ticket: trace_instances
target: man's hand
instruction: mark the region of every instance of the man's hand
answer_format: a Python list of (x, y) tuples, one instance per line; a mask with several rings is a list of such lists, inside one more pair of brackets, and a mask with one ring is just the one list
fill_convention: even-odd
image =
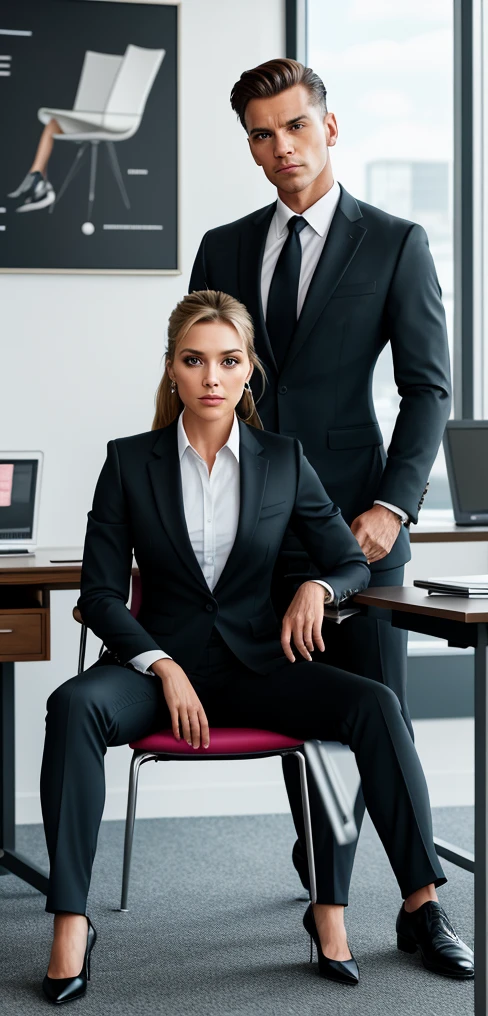
[(382, 559), (390, 552), (402, 526), (400, 518), (390, 510), (380, 505), (374, 505), (371, 509), (360, 515), (352, 522), (351, 531), (356, 538), (368, 562), (373, 563)]
[(209, 747), (209, 727), (206, 715), (202, 705), (192, 685), (183, 669), (174, 660), (165, 658), (155, 661), (150, 667), (156, 675), (161, 678), (164, 696), (169, 709), (174, 737), (179, 741), (182, 735), (189, 745), (198, 748), (202, 742), (204, 749)]
[(313, 658), (309, 655), (317, 648), (324, 653), (325, 647), (322, 637), (322, 627), (324, 612), (324, 587), (313, 581), (307, 581), (300, 586), (283, 618), (281, 636), (281, 645), (286, 656), (290, 662), (295, 662), (295, 657), (290, 645), (290, 640), (292, 636), (294, 644), (302, 656), (309, 661)]

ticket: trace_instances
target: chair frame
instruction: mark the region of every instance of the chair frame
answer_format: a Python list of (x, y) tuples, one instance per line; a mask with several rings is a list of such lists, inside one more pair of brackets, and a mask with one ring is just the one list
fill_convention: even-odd
[[(317, 893), (315, 863), (307, 773), (307, 763), (313, 774), (338, 844), (343, 845), (353, 842), (357, 837), (357, 829), (349, 797), (340, 775), (321, 741), (311, 740), (291, 747), (266, 751), (235, 753), (230, 754), (206, 752), (204, 756), (177, 752), (157, 752), (134, 748), (130, 766), (125, 832), (120, 912), (128, 912), (128, 894), (140, 767), (147, 762), (182, 761), (193, 763), (206, 760), (223, 761), (247, 760), (277, 756), (294, 755), (298, 761), (310, 889), (311, 903), (317, 902)], [(81, 626), (78, 666), (78, 674), (82, 673), (84, 666), (87, 636), (87, 627), (84, 623), (79, 608), (75, 607), (72, 615)]]

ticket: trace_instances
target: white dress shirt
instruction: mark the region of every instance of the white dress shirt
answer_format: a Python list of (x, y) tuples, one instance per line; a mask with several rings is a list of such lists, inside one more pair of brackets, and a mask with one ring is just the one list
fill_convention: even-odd
[[(300, 215), (309, 223), (299, 233), (302, 252), (302, 257), (299, 281), (297, 304), (297, 320), (300, 314), (314, 273), (324, 246), (340, 197), (340, 186), (335, 180), (329, 191)], [(272, 278), (281, 251), (289, 234), (287, 223), (295, 214), (278, 196), (276, 211), (271, 221), (265, 246), (261, 277), (261, 293), (263, 314), (266, 319), (268, 297)], [(401, 509), (384, 501), (375, 500), (373, 504), (380, 504), (398, 515), (404, 524), (409, 521), (409, 516)]]
[[(238, 417), (234, 414), (234, 420), (228, 440), (218, 452), (210, 475), (207, 464), (189, 442), (184, 425), (184, 410), (179, 417), (177, 427), (177, 440), (181, 474), (184, 514), (191, 544), (205, 579), (211, 591), (216, 586), (234, 543), (239, 519), (240, 499), (239, 446), (240, 440)], [(170, 657), (163, 651), (150, 650), (140, 654), (129, 661), (140, 672), (148, 672), (152, 664), (158, 659)], [(330, 586), (322, 580), (313, 580), (325, 587), (331, 598), (334, 594)]]

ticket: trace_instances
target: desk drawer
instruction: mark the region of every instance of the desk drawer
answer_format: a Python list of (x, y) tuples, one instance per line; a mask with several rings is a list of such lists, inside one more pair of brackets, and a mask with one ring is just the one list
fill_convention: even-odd
[(37, 611), (21, 610), (8, 613), (0, 610), (0, 658), (6, 658), (21, 659), (32, 656), (41, 656), (45, 650), (45, 620), (43, 611)]

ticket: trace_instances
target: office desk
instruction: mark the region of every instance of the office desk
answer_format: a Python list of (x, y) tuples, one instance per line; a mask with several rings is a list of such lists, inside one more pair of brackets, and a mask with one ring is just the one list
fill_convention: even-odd
[(448, 521), (444, 522), (423, 523), (421, 517), (419, 524), (410, 528), (410, 540), (412, 544), (422, 543), (443, 542), (455, 543), (470, 542), (488, 542), (488, 526), (458, 526), (453, 522)]
[(488, 717), (488, 600), (446, 596), (430, 596), (422, 590), (407, 586), (397, 587), (370, 588), (354, 598), (354, 603), (383, 609), (389, 612), (393, 626), (448, 640), (449, 645), (461, 647), (474, 647), (475, 653), (475, 855), (440, 840), (435, 840), (437, 852), (441, 856), (474, 873), (475, 883), (475, 1016), (486, 1016), (488, 1009), (487, 949), (488, 891), (488, 876), (487, 853), (488, 819), (487, 780), (488, 754), (487, 725)]
[[(47, 894), (47, 874), (15, 850), (15, 723), (14, 672), (15, 662), (50, 660), (50, 591), (55, 590), (78, 590), (80, 586), (82, 552), (80, 548), (48, 548), (37, 551), (34, 557), (0, 557), (0, 874), (13, 873), (43, 893)], [(73, 659), (73, 673), (77, 665)]]

